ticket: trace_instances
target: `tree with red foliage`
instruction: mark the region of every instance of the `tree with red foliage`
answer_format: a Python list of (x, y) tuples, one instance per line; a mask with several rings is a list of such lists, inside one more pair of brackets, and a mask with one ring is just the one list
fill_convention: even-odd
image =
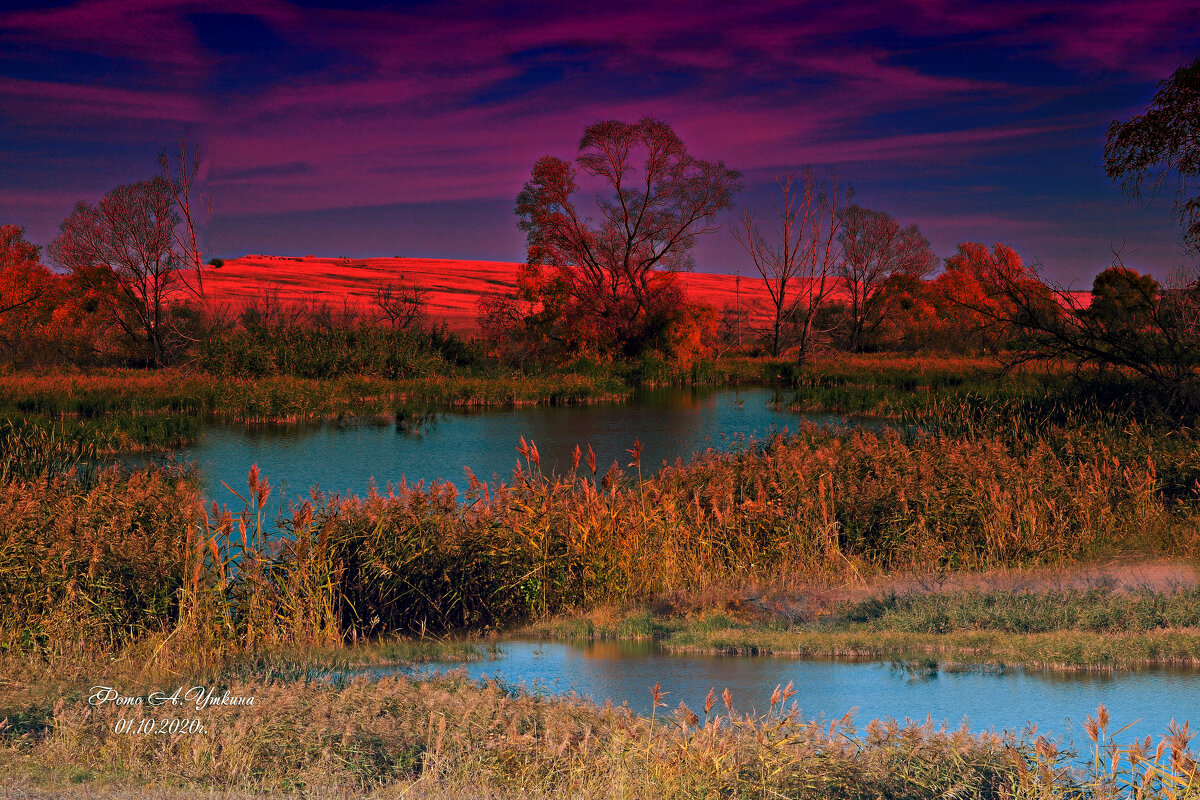
[(41, 263), (39, 248), (25, 240), (23, 227), (3, 224), (0, 228), (0, 343), (10, 360), (26, 360), (41, 342), (57, 292), (57, 278)]
[(997, 243), (990, 251), (984, 244), (968, 242), (958, 244), (957, 252), (946, 260), (945, 269), (932, 283), (931, 288), (938, 302), (945, 325), (944, 337), (963, 346), (995, 352), (1011, 341), (1015, 333), (1012, 322), (1016, 310), (1006, 286), (1026, 286), (1033, 295), (1040, 291), (1032, 273), (1026, 268), (1019, 254), (1005, 244)]
[(851, 205), (842, 213), (839, 237), (843, 253), (836, 273), (843, 279), (849, 298), (849, 327), (846, 338), (849, 349), (858, 350), (886, 317), (888, 293), (880, 291), (893, 276), (904, 275), (922, 278), (928, 275), (937, 267), (938, 261), (929, 248), (929, 243), (915, 224), (903, 229), (890, 214)]
[(913, 275), (899, 274), (890, 278), (880, 290), (887, 312), (873, 333), (873, 344), (886, 349), (917, 350), (932, 346), (946, 347), (944, 310), (932, 282)]
[(162, 365), (166, 356), (167, 302), (176, 285), (176, 275), (183, 262), (175, 247), (175, 227), (180, 221), (175, 209), (174, 187), (161, 175), (147, 181), (117, 187), (106, 194), (97, 207), (81, 201), (61, 226), (61, 232), (49, 247), (51, 258), (103, 300), (112, 323), (119, 327), (136, 353), (148, 364)]
[[(675, 273), (692, 268), (690, 251), (698, 236), (716, 230), (715, 214), (731, 205), (739, 174), (719, 162), (704, 161), (689, 154), (681, 140), (666, 123), (646, 117), (634, 124), (611, 120), (594, 124), (584, 130), (575, 164), (548, 155), (539, 159), (517, 200), (516, 210), (529, 247), (521, 281), (525, 300), (542, 301), (547, 332), (551, 339), (603, 353), (635, 354), (647, 343), (653, 318), (668, 310), (677, 293)], [(594, 224), (576, 202), (579, 171), (610, 193), (595, 199), (600, 221)]]
[(40, 262), (40, 248), (24, 239), (24, 227), (3, 224), (0, 228), (0, 315), (32, 307), (44, 296), (48, 288), (50, 273)]

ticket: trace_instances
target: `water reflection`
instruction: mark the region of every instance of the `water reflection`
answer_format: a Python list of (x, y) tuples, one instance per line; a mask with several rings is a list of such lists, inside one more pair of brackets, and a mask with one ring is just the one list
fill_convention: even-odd
[(693, 709), (702, 708), (708, 689), (730, 689), (737, 711), (763, 713), (775, 686), (794, 681), (798, 705), (806, 718), (832, 720), (852, 711), (859, 725), (875, 718), (927, 720), (954, 727), (966, 722), (972, 730), (1019, 731), (1035, 724), (1040, 731), (1065, 736), (1079, 736), (1081, 722), (1103, 702), (1119, 726), (1138, 721), (1121, 735), (1123, 740), (1165, 732), (1171, 719), (1200, 719), (1200, 670), (1171, 668), (1111, 673), (1054, 673), (1018, 669), (955, 671), (915, 674), (888, 664), (749, 656), (743, 657), (670, 653), (651, 641), (558, 643), (511, 641), (500, 644), (500, 658), (463, 665), (431, 665), (421, 670), (464, 668), (472, 678), (498, 678), (510, 684), (540, 686), (552, 693), (576, 692), (601, 702), (627, 703), (638, 713), (650, 713), (650, 688), (660, 682), (670, 708), (684, 701)]
[[(304, 497), (311, 486), (339, 493), (364, 494), (372, 484), (449, 480), (461, 489), (465, 486), (464, 467), (469, 467), (481, 480), (508, 480), (517, 461), (516, 447), (522, 437), (537, 443), (544, 473), (569, 471), (574, 447), (592, 445), (601, 474), (613, 464), (631, 472), (629, 450), (637, 439), (643, 445), (642, 468), (645, 475), (710, 448), (722, 449), (801, 425), (806, 417), (783, 409), (788, 398), (769, 388), (715, 390), (673, 389), (644, 391), (627, 403), (523, 408), (441, 413), (432, 419), (402, 424), (216, 425), (206, 430), (197, 444), (180, 455), (198, 461), (211, 499), (237, 502), (221, 483), (236, 489), (243, 486), (249, 465), (256, 463), (277, 489), (275, 499)], [(809, 415), (816, 424), (839, 425), (846, 421), (836, 415)]]

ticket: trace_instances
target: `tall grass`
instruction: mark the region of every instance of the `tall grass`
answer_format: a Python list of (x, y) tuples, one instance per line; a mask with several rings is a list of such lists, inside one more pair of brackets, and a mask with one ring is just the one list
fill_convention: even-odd
[(71, 475), (24, 479), (14, 478), (0, 484), (0, 645), (8, 648), (113, 651), (156, 633), (167, 633), (179, 625), (181, 593), (186, 577), (188, 541), (194, 534), (194, 510), (199, 499), (193, 485), (180, 471), (149, 469), (127, 473), (113, 467), (84, 482)]
[[(523, 445), (521, 466), (507, 485), (489, 486), (474, 480), (463, 498), (448, 484), (392, 486), (359, 498), (314, 494), (275, 529), (262, 517), (269, 486), (254, 470), (242, 514), (210, 510), (194, 526), (186, 504), (196, 498), (179, 492), (169, 519), (175, 540), (194, 542), (179, 557), (193, 587), (179, 614), (238, 650), (291, 641), (329, 642), (340, 637), (492, 626), (571, 609), (733, 585), (845, 584), (894, 572), (1062, 564), (1133, 549), (1142, 554), (1190, 555), (1196, 546), (1195, 528), (1161, 497), (1153, 463), (1126, 463), (1116, 457), (1077, 461), (1042, 446), (1019, 458), (996, 441), (942, 437), (904, 438), (892, 431), (838, 435), (812, 428), (791, 439), (780, 438), (731, 454), (712, 453), (644, 480), (593, 470), (594, 460), (582, 453), (572, 473), (555, 478), (542, 475), (536, 445)], [(125, 481), (128, 508), (164, 490)], [(123, 496), (115, 484), (106, 483), (114, 502)]]
[[(35, 437), (34, 429), (1, 438), (0, 469), (7, 470), (0, 585), (12, 610), (10, 639), (35, 640), (50, 628), (69, 633), (76, 612), (81, 620), (68, 641), (95, 635), (113, 643), (155, 631), (172, 639), (163, 652), (211, 651), (216, 658), (291, 642), (329, 644), (347, 637), (497, 626), (559, 612), (733, 586), (787, 587), (858, 584), (892, 573), (1068, 564), (1123, 553), (1192, 557), (1199, 542), (1195, 511), (1200, 485), (1200, 443), (1185, 433), (1170, 437), (1104, 417), (1040, 417), (1019, 401), (980, 403), (937, 403), (918, 430), (832, 431), (814, 427), (698, 457), (643, 479), (638, 445), (630, 448), (627, 468), (601, 472), (590, 450), (577, 450), (569, 472), (544, 475), (535, 443), (521, 443), (519, 467), (507, 484), (487, 485), (471, 477), (463, 497), (449, 484), (391, 486), (359, 498), (314, 494), (278, 525), (264, 518), (268, 480), (252, 470), (243, 511), (199, 510), (197, 493), (183, 474), (169, 471), (109, 472), (91, 482), (53, 471), (80, 457), (77, 443)], [(172, 576), (146, 610), (134, 609), (147, 573)], [(127, 552), (161, 554), (143, 566), (129, 566)], [(34, 452), (49, 453), (36, 480), (30, 474)], [(82, 590), (85, 599), (101, 592), (105, 601), (63, 604)], [(26, 571), (29, 558), (43, 566)]]
[(792, 438), (779, 437), (734, 453), (711, 453), (643, 480), (614, 471), (602, 475), (588, 454), (579, 454), (569, 475), (543, 476), (535, 444), (523, 445), (521, 466), (507, 485), (489, 486), (474, 480), (462, 499), (447, 484), (423, 488), (399, 486), (361, 498), (314, 497), (311, 521), (293, 528), (296, 537), (330, 548), (328, 557), (342, 568), (339, 586), (358, 626), (371, 619), (390, 630), (495, 624), (560, 610), (735, 584), (843, 583), (895, 572), (1067, 563), (1122, 552), (1188, 556), (1197, 545), (1188, 507), (1163, 497), (1154, 460), (1126, 460), (1082, 435), (1057, 450), (1043, 443), (1016, 454), (997, 437), (903, 436), (895, 431), (838, 433), (809, 428)]
[(89, 708), (81, 697), (56, 705), (42, 734), (21, 741), (20, 765), (37, 765), (77, 791), (116, 786), (149, 797), (173, 784), (190, 788), (215, 787), (227, 792), (296, 791), (312, 797), (360, 795), (382, 788), (385, 796), (424, 797), (736, 798), (893, 798), (970, 797), (982, 800), (1134, 798), (1152, 800), (1195, 796), (1199, 781), (1188, 729), (1174, 726), (1162, 738), (1120, 745), (1121, 734), (1103, 707), (1085, 722), (1086, 750), (1079, 755), (1036, 733), (978, 734), (926, 725), (875, 719), (859, 729), (850, 716), (830, 721), (804, 719), (793, 686), (775, 688), (768, 712), (755, 716), (738, 712), (736, 697), (711, 691), (703, 707), (671, 706), (658, 686), (653, 688), (654, 714), (640, 717), (623, 708), (535, 696), (494, 684), (475, 686), (459, 675), (421, 681), (398, 676), (343, 685), (295, 681), (236, 680), (223, 684), (231, 695), (256, 698), (253, 705), (222, 707), (189, 714), (205, 722), (204, 735), (149, 736), (113, 733), (119, 717), (136, 724), (161, 715), (146, 706)]
[(300, 325), (279, 323), (236, 327), (216, 331), (201, 340), (195, 359), (197, 367), (212, 374), (250, 377), (270, 375), (289, 375), (306, 378), (329, 378), (370, 375), (393, 379), (452, 374), (465, 368), (481, 368), (488, 365), (482, 345), (438, 327), (395, 330), (371, 324)]

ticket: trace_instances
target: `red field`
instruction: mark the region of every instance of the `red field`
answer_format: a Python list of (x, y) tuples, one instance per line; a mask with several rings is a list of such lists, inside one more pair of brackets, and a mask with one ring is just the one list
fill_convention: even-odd
[[(410, 258), (354, 259), (249, 255), (228, 261), (220, 268), (206, 268), (204, 276), (205, 294), (218, 305), (235, 309), (269, 293), (285, 304), (315, 302), (328, 304), (337, 310), (347, 306), (367, 315), (377, 313), (371, 297), (375, 287), (402, 278), (429, 291), (427, 313), (435, 321), (445, 321), (452, 330), (467, 332), (477, 330), (476, 313), (477, 302), (482, 293), (514, 287), (518, 263)], [(718, 309), (739, 302), (739, 283), (734, 276), (691, 273), (680, 276), (690, 298), (708, 303)], [(760, 307), (769, 299), (760, 279), (743, 276), (740, 281), (740, 304), (746, 309)]]
[[(443, 321), (453, 330), (465, 333), (477, 332), (476, 310), (479, 297), (486, 292), (514, 287), (518, 263), (411, 258), (382, 258), (358, 259), (249, 255), (226, 262), (223, 267), (205, 269), (204, 286), (207, 297), (218, 306), (234, 310), (269, 293), (283, 304), (325, 303), (337, 310), (347, 307), (365, 315), (378, 315), (371, 296), (376, 286), (401, 279), (427, 289), (427, 315), (435, 322)], [(758, 275), (740, 277), (717, 274), (683, 273), (680, 277), (690, 299), (703, 301), (717, 309), (740, 304), (757, 321), (763, 319), (770, 299)], [(1075, 304), (1086, 306), (1091, 297), (1087, 292), (1072, 293)]]

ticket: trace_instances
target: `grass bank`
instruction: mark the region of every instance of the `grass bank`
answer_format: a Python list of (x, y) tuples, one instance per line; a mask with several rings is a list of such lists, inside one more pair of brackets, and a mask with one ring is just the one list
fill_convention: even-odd
[(227, 377), (179, 369), (148, 370), (110, 370), (96, 373), (30, 372), (0, 374), (0, 413), (89, 418), (112, 413), (213, 415), (236, 421), (304, 420), (343, 415), (388, 415), (406, 403), (458, 407), (497, 405), (582, 402), (624, 396), (628, 390), (616, 380), (572, 375), (525, 376), (521, 375), (424, 377), (396, 380), (368, 376), (314, 379), (289, 376)]
[(398, 420), (423, 415), (434, 409), (501, 407), (542, 404), (555, 405), (623, 400), (632, 391), (617, 378), (571, 374), (530, 377), (518, 375), (427, 377), (393, 380), (371, 376), (316, 379), (289, 376), (227, 377), (176, 369), (152, 371), (115, 369), (98, 372), (0, 373), (0, 425), (42, 429), (42, 435), (68, 439), (97, 455), (162, 450), (183, 446), (198, 436), (206, 417), (232, 422), (266, 422), (289, 423), (337, 419)]
[(694, 599), (688, 611), (660, 600), (652, 608), (606, 609), (545, 620), (522, 629), (522, 635), (551, 639), (608, 638), (655, 638), (667, 648), (684, 652), (859, 659), (916, 664), (927, 670), (1023, 667), (1052, 670), (1111, 670), (1157, 665), (1200, 666), (1200, 588), (1116, 590), (1104, 587), (1085, 590), (970, 591), (887, 593), (852, 601), (830, 601), (828, 591), (775, 597), (735, 595), (718, 604), (711, 597)]
[[(400, 676), (338, 684), (258, 673), (197, 683), (212, 695), (244, 702), (198, 707), (194, 702), (166, 714), (148, 705), (88, 704), (91, 688), (60, 697), (51, 708), (0, 729), (0, 786), (21, 796), (170, 797), (212, 792), (230, 798), (279, 794), (310, 797), (581, 797), (898, 798), (1182, 797), (1195, 790), (1195, 764), (1186, 733), (1169, 732), (1161, 746), (1110, 742), (1113, 723), (1102, 708), (1085, 726), (1095, 758), (1086, 749), (1077, 761), (1057, 743), (1031, 735), (994, 735), (877, 720), (858, 725), (850, 718), (818, 722), (801, 719), (792, 702), (793, 687), (778, 687), (768, 712), (758, 717), (738, 713), (736, 697), (711, 695), (703, 708), (669, 707), (656, 696), (655, 715), (643, 718), (623, 709), (533, 696), (497, 684), (477, 685), (455, 676), (419, 681)], [(165, 717), (188, 720), (190, 733), (144, 735), (135, 731), (159, 727)], [(143, 688), (108, 682), (125, 696), (139, 696)], [(194, 685), (188, 678), (178, 678), (162, 688)]]

